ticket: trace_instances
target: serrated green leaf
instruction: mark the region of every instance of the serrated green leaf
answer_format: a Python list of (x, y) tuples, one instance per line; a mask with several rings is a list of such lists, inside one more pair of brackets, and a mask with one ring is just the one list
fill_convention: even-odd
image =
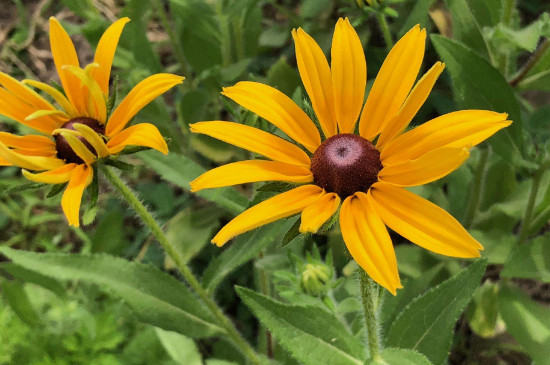
[(173, 277), (160, 271), (151, 265), (146, 265), (102, 254), (87, 255), (81, 254), (57, 254), (49, 253), (41, 254), (2, 247), (0, 252), (6, 256), (16, 264), (52, 278), (63, 280), (79, 280), (98, 285), (124, 300), (140, 320), (164, 329), (178, 332), (194, 338), (207, 337), (222, 333), (223, 329), (219, 327), (185, 285)]
[(435, 364), (441, 364), (446, 358), (451, 345), (454, 326), (460, 314), (468, 303), (479, 284), (487, 263), (487, 260), (478, 260), (452, 278), (451, 278), (412, 301), (396, 318), (391, 326), (386, 339), (386, 344), (391, 347), (407, 348), (418, 351), (425, 355)]
[(512, 89), (499, 71), (488, 62), (462, 43), (437, 35), (431, 35), (431, 39), (438, 53), (446, 65), (451, 76), (454, 94), (461, 107), (469, 109), (482, 109), (509, 113), (509, 119), (513, 120), (512, 125), (499, 132), (489, 140), (495, 151), (510, 162), (523, 156), (523, 142), (521, 118), (519, 104)]
[(392, 348), (386, 348), (380, 352), (378, 359), (371, 359), (364, 364), (367, 365), (431, 365), (432, 363), (423, 355), (413, 350), (406, 349)]
[(546, 282), (550, 282), (550, 235), (546, 235), (537, 237), (531, 241), (515, 248), (508, 258), (501, 273), (501, 277), (534, 279)]
[(453, 27), (453, 37), (454, 39), (463, 43), (475, 51), (480, 55), (487, 59), (491, 59), (491, 55), (478, 23), (476, 19), (472, 13), (466, 0), (446, 0), (446, 3), (450, 10)]
[[(184, 156), (176, 153), (172, 153), (168, 155), (163, 155), (157, 152), (145, 152), (139, 155), (143, 160), (166, 180), (182, 188), (188, 192), (190, 188), (189, 183), (200, 175), (207, 171), (195, 162)], [(209, 189), (197, 192), (196, 195), (213, 202), (226, 209), (233, 214), (241, 213), (245, 209), (248, 204), (248, 199), (236, 190), (231, 188), (220, 188), (218, 189)]]
[(242, 287), (236, 287), (237, 292), (243, 301), (286, 349), (297, 359), (306, 365), (362, 365), (365, 357), (365, 346), (355, 337), (351, 335), (339, 320), (330, 313), (317, 307), (309, 306), (293, 306), (273, 300), (265, 296)]
[(203, 284), (209, 290), (213, 292), (225, 276), (240, 266), (256, 257), (260, 252), (268, 246), (274, 243), (277, 237), (283, 223), (282, 221), (278, 221), (244, 234), (235, 239), (230, 245), (230, 247), (226, 249), (210, 263), (204, 272), (203, 279)]
[(533, 301), (518, 289), (506, 286), (501, 288), (498, 299), (499, 311), (507, 327), (507, 330), (525, 350), (532, 358), (536, 364), (547, 364), (550, 357), (550, 310)]

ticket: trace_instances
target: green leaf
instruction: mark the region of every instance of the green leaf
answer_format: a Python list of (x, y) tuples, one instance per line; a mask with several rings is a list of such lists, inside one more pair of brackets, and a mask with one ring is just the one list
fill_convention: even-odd
[(379, 358), (375, 359), (371, 359), (364, 364), (366, 365), (431, 365), (431, 362), (423, 355), (413, 350), (406, 349), (392, 348), (386, 348), (379, 353)]
[(351, 335), (341, 322), (330, 313), (317, 307), (309, 306), (293, 306), (273, 300), (265, 296), (242, 287), (236, 287), (237, 292), (243, 301), (259, 319), (262, 324), (266, 326), (280, 343), (297, 359), (306, 365), (348, 365), (362, 365), (364, 357), (364, 346), (360, 340)]
[(124, 300), (140, 320), (164, 329), (178, 332), (194, 338), (207, 337), (224, 332), (204, 310), (204, 306), (195, 298), (186, 286), (173, 277), (160, 271), (152, 266), (129, 261), (102, 254), (89, 255), (77, 254), (57, 254), (49, 253), (41, 254), (11, 249), (3, 246), (0, 251), (16, 264), (52, 278), (63, 280), (79, 280), (98, 285)]
[(204, 272), (203, 279), (203, 285), (213, 293), (225, 276), (240, 266), (253, 259), (264, 249), (268, 246), (274, 243), (284, 222), (280, 221), (259, 228), (251, 232), (246, 233), (240, 236), (233, 241), (229, 248), (225, 249), (222, 253), (211, 262)]
[(429, 23), (429, 10), (435, 1), (436, 0), (417, 0), (415, 4), (410, 13), (404, 18), (406, 19), (398, 34), (401, 36), (408, 32), (411, 28), (417, 24), (420, 24), (424, 29)]
[(512, 88), (508, 84), (504, 77), (487, 61), (479, 56), (473, 51), (461, 43), (438, 35), (432, 35), (431, 39), (438, 53), (446, 64), (452, 79), (455, 97), (463, 108), (492, 110), (498, 112), (505, 112), (509, 114), (509, 119), (513, 120), (512, 125), (499, 132), (489, 140), (496, 152), (510, 162), (515, 157), (521, 157), (523, 152), (522, 126), (519, 105)]
[(155, 328), (155, 331), (161, 343), (171, 358), (176, 364), (183, 365), (202, 365), (202, 357), (194, 341), (187, 337), (175, 332), (162, 330), (161, 328)]
[(518, 289), (510, 287), (502, 287), (499, 293), (499, 311), (507, 327), (508, 331), (532, 358), (536, 364), (547, 364), (550, 357), (550, 310), (534, 302)]
[(434, 364), (441, 364), (446, 358), (451, 345), (454, 326), (459, 316), (469, 301), (478, 286), (487, 264), (487, 260), (477, 260), (466, 269), (412, 301), (396, 318), (392, 324), (386, 339), (386, 344), (391, 347), (395, 347), (412, 349), (425, 354)]
[[(156, 152), (144, 152), (139, 155), (143, 160), (166, 180), (182, 188), (188, 192), (190, 188), (189, 183), (203, 173), (207, 171), (190, 159), (182, 155), (175, 153), (171, 153), (168, 155), (163, 155)], [(236, 190), (232, 188), (221, 188), (217, 189), (209, 189), (197, 192), (196, 195), (213, 202), (232, 213), (236, 215), (242, 212), (248, 206), (248, 199)]]
[(41, 321), (37, 313), (33, 307), (25, 290), (21, 283), (17, 282), (3, 281), (0, 287), (2, 293), (13, 310), (21, 320), (30, 326), (35, 326), (41, 323)]
[(276, 88), (282, 92), (287, 95), (291, 95), (301, 84), (301, 80), (299, 75), (295, 68), (291, 67), (288, 63), (285, 57), (281, 57), (276, 63), (271, 66), (267, 73), (267, 84)]
[(468, 0), (469, 7), (476, 18), (481, 27), (488, 27), (493, 26), (500, 22), (502, 17), (503, 5), (503, 0), (486, 0), (482, 1), (476, 0)]
[(449, 8), (451, 15), (453, 27), (453, 38), (458, 41), (462, 42), (480, 55), (487, 59), (491, 59), (491, 55), (478, 23), (476, 19), (472, 13), (466, 0), (446, 0), (446, 3)]
[(6, 272), (12, 276), (20, 280), (38, 285), (43, 287), (51, 291), (62, 298), (66, 293), (65, 287), (58, 282), (58, 281), (44, 275), (42, 275), (34, 271), (26, 269), (13, 263), (4, 262), (0, 264), (0, 269)]
[(550, 247), (549, 243), (550, 235), (540, 236), (529, 242), (515, 248), (508, 258), (501, 273), (501, 277), (516, 278), (534, 279), (546, 282), (550, 282)]
[(493, 337), (497, 334), (498, 312), (498, 285), (487, 280), (475, 293), (473, 298), (473, 302), (467, 313), (467, 318), (471, 329), (479, 336), (483, 338), (489, 338)]

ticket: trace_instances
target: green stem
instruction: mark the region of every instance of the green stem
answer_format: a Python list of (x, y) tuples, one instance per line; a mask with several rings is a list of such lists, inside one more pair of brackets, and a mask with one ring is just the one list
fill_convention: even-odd
[(385, 41), (387, 50), (389, 52), (392, 48), (394, 44), (393, 41), (386, 18), (385, 14), (381, 13), (382, 12), (377, 12), (376, 14), (377, 20), (378, 18), (379, 25)]
[(155, 4), (157, 8), (158, 14), (163, 27), (168, 35), (173, 47), (174, 53), (180, 64), (181, 68), (182, 74), (187, 75), (187, 64), (184, 53), (178, 40), (174, 32), (163, 4), (162, 0), (155, 0)]
[(106, 166), (100, 165), (101, 170), (113, 187), (121, 194), (124, 199), (135, 211), (163, 248), (168, 256), (173, 260), (180, 273), (191, 287), (198, 295), (206, 305), (218, 322), (218, 324), (224, 328), (236, 347), (254, 364), (260, 364), (260, 359), (248, 342), (244, 339), (205, 289), (201, 285), (198, 280), (193, 274), (181, 255), (168, 239), (159, 224), (147, 209), (141, 202), (137, 196), (126, 184), (110, 167)]
[(488, 146), (480, 151), (481, 153), (478, 164), (475, 169), (474, 174), (474, 178), (472, 182), (471, 188), (470, 197), (468, 204), (466, 215), (464, 219), (464, 227), (469, 228), (473, 225), (474, 218), (479, 208), (483, 191), (483, 182), (485, 174), (486, 166), (488, 161), (490, 150)]
[(535, 52), (519, 72), (513, 79), (509, 81), (510, 86), (515, 87), (521, 82), (542, 57), (550, 45), (550, 39), (545, 39), (538, 49)]
[(536, 199), (540, 185), (541, 180), (544, 170), (540, 169), (533, 177), (530, 192), (526, 208), (525, 209), (523, 218), (517, 241), (518, 244), (520, 245), (524, 243), (528, 237), (534, 210)]
[[(510, 23), (512, 14), (515, 4), (515, 0), (506, 0), (506, 1), (501, 22), (507, 27)], [(500, 54), (498, 61), (498, 67), (502, 74), (506, 77), (507, 73), (508, 62), (509, 54), (508, 52), (504, 52)]]
[(376, 304), (377, 296), (377, 285), (361, 268), (359, 275), (361, 296), (368, 338), (368, 342), (370, 357), (376, 361), (379, 357), (380, 347), (379, 328)]

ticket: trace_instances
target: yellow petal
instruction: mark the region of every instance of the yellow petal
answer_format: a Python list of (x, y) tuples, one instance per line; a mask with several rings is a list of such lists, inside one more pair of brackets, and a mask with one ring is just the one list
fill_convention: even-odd
[(439, 179), (447, 175), (458, 168), (470, 155), (468, 149), (464, 148), (453, 148), (443, 147), (426, 153), (420, 157), (414, 160), (405, 161), (386, 166), (378, 174), (379, 180), (400, 186), (414, 186), (426, 184)]
[(13, 165), (9, 162), (0, 157), (0, 166), (11, 166)]
[(95, 70), (93, 74), (94, 78), (101, 88), (106, 98), (109, 96), (109, 82), (112, 63), (121, 33), (124, 27), (131, 19), (124, 17), (113, 23), (105, 32), (102, 36), (98, 44), (95, 55), (94, 62), (100, 65), (99, 69)]
[(76, 76), (82, 84), (86, 86), (89, 97), (92, 102), (87, 104), (87, 116), (94, 118), (102, 123), (106, 123), (107, 114), (106, 99), (101, 89), (98, 84), (90, 75), (90, 67), (97, 68), (98, 64), (91, 64), (86, 67), (86, 71), (76, 66), (63, 66), (63, 70)]
[(248, 209), (236, 217), (221, 229), (211, 241), (218, 246), (222, 246), (233, 237), (253, 229), (283, 218), (299, 213), (307, 206), (317, 199), (322, 193), (322, 189), (315, 185), (304, 185), (278, 195), (262, 202)]
[(12, 119), (39, 132), (50, 135), (51, 131), (59, 127), (63, 124), (63, 120), (58, 119), (54, 116), (44, 116), (35, 120), (27, 121), (25, 119), (28, 115), (36, 111), (37, 109), (14, 96), (6, 90), (0, 87), (0, 114)]
[(59, 184), (64, 183), (70, 180), (73, 171), (78, 165), (73, 163), (62, 166), (56, 169), (48, 171), (41, 173), (33, 174), (26, 170), (22, 170), (23, 175), (29, 180), (40, 183), (53, 184)]
[(106, 129), (106, 136), (111, 137), (123, 130), (127, 124), (137, 113), (154, 99), (174, 86), (183, 82), (184, 77), (168, 74), (156, 74), (147, 78), (134, 87), (113, 112), (109, 119)]
[(79, 212), (83, 193), (85, 189), (92, 181), (93, 175), (93, 171), (92, 167), (82, 164), (81, 164), (74, 168), (68, 185), (63, 195), (61, 204), (66, 217), (67, 217), (69, 224), (76, 227), (79, 227)]
[(58, 21), (54, 17), (50, 17), (49, 21), (50, 29), (50, 44), (53, 57), (62, 86), (68, 99), (75, 108), (79, 115), (83, 115), (86, 111), (86, 99), (81, 96), (81, 82), (75, 75), (70, 73), (63, 69), (63, 66), (69, 65), (79, 67), (80, 65), (73, 43), (69, 36)]
[(25, 119), (25, 121), (29, 121), (37, 119), (46, 116), (54, 116), (54, 115), (58, 117), (68, 121), (70, 117), (63, 111), (59, 110), (36, 110), (36, 111), (28, 115)]
[(0, 132), (0, 142), (9, 147), (31, 151), (46, 151), (55, 153), (56, 146), (54, 141), (48, 137), (35, 135), (18, 136), (5, 132)]
[(337, 134), (337, 125), (334, 107), (334, 101), (331, 72), (325, 56), (323, 52), (316, 42), (303, 29), (299, 28), (296, 30), (292, 30), (292, 35), (294, 39), (297, 62), (302, 81), (307, 92), (324, 134), (326, 138)]
[(331, 57), (331, 63), (332, 81), (334, 90), (335, 110), (340, 133), (353, 133), (355, 125), (360, 113), (363, 104), (366, 85), (366, 75), (367, 67), (364, 53), (361, 42), (357, 34), (347, 18), (344, 19), (340, 18), (337, 22), (332, 42)]
[(380, 182), (373, 185), (370, 189), (373, 200), (376, 204), (376, 210), (386, 225), (399, 234), (414, 243), (424, 248), (442, 255), (465, 258), (480, 257), (479, 250), (483, 249), (480, 243), (470, 236), (457, 220), (448, 213), (434, 204), (402, 188)]
[(345, 199), (340, 210), (340, 227), (344, 241), (352, 257), (372, 279), (395, 295), (398, 288), (402, 288), (399, 277), (396, 258), (391, 239), (384, 224), (380, 218), (370, 195), (359, 192)]
[(65, 96), (65, 95), (58, 90), (51, 86), (47, 84), (33, 80), (26, 79), (21, 82), (25, 84), (29, 85), (43, 91), (52, 97), (64, 110), (68, 114), (70, 118), (74, 118), (78, 116), (78, 114), (73, 106)]
[(71, 126), (81, 134), (84, 139), (90, 143), (95, 150), (99, 157), (107, 157), (110, 153), (102, 137), (90, 127), (84, 124), (79, 123), (75, 123)]
[(308, 156), (305, 152), (295, 145), (278, 137), (259, 129), (233, 122), (214, 121), (208, 122), (201, 122), (190, 125), (192, 132), (204, 134), (223, 141), (248, 150), (274, 160), (300, 166), (310, 166), (310, 160)]
[(248, 160), (228, 164), (211, 170), (203, 174), (190, 183), (192, 193), (204, 189), (221, 187), (260, 181), (281, 181), (301, 183), (313, 182), (313, 176), (310, 170), (301, 166), (292, 165), (276, 161), (254, 160)]
[(84, 161), (86, 165), (91, 165), (95, 161), (96, 157), (84, 144), (82, 141), (71, 133), (67, 133), (66, 131), (62, 131), (60, 134), (67, 142), (70, 146), (74, 153)]
[(381, 131), (381, 135), (377, 141), (377, 146), (380, 150), (387, 143), (401, 133), (408, 126), (429, 95), (437, 79), (446, 66), (440, 62), (437, 62), (417, 83), (407, 98), (404, 104), (396, 116), (391, 119), (385, 128)]
[(304, 209), (301, 215), (301, 223), (299, 229), (301, 233), (309, 232), (316, 233), (326, 221), (332, 217), (340, 205), (341, 199), (336, 193), (329, 193), (323, 195)]
[(237, 103), (262, 117), (276, 126), (294, 140), (302, 145), (313, 153), (321, 143), (320, 135), (314, 124), (304, 111), (297, 106), (290, 98), (278, 90), (267, 85), (255, 82), (246, 81), (235, 84), (235, 86), (224, 88), (222, 94), (233, 100)]
[(168, 153), (168, 147), (165, 140), (156, 126), (148, 123), (141, 123), (130, 127), (117, 134), (111, 139), (108, 141), (107, 146), (111, 154), (115, 154), (123, 150), (127, 145), (143, 146), (152, 148), (166, 154)]
[(465, 110), (447, 114), (427, 122), (418, 127), (399, 136), (385, 146), (381, 154), (381, 159), (384, 164), (392, 164), (403, 161), (415, 159), (430, 151), (443, 147), (464, 148), (470, 148), (482, 142), (501, 129), (510, 125), (511, 121), (506, 120), (508, 114), (479, 110)]
[(360, 119), (360, 134), (365, 138), (371, 140), (383, 130), (388, 122), (398, 112), (410, 91), (418, 74), (424, 56), (426, 32), (417, 25), (401, 38), (392, 49), (385, 60), (370, 91)]
[(13, 95), (28, 104), (37, 109), (51, 110), (55, 108), (46, 100), (36, 92), (10, 76), (0, 71), (0, 84)]
[(4, 159), (13, 165), (27, 169), (40, 171), (45, 170), (52, 170), (65, 165), (64, 161), (54, 157), (37, 156), (29, 155), (24, 155), (9, 149), (7, 146), (0, 142), (0, 158)]

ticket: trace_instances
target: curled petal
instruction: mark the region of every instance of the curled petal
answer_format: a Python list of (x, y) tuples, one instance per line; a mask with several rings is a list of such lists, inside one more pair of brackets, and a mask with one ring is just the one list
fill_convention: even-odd
[(79, 214), (83, 192), (88, 185), (92, 182), (93, 174), (93, 168), (83, 164), (81, 164), (76, 166), (73, 171), (68, 185), (63, 195), (61, 204), (65, 215), (67, 218), (70, 225), (77, 227), (79, 227)]
[(55, 157), (49, 157), (38, 155), (25, 155), (12, 150), (7, 147), (0, 141), (0, 157), (11, 164), (25, 169), (33, 170), (37, 171), (52, 170), (65, 165), (64, 161)]
[(74, 123), (72, 126), (76, 131), (80, 133), (83, 138), (92, 145), (99, 157), (107, 157), (110, 153), (102, 137), (90, 127), (84, 124), (78, 123)]
[(73, 171), (78, 165), (73, 163), (67, 164), (56, 169), (48, 171), (42, 173), (38, 173), (34, 174), (26, 170), (22, 170), (23, 175), (29, 180), (40, 183), (53, 184), (60, 184), (69, 181), (72, 175)]
[(168, 147), (165, 140), (156, 126), (148, 123), (141, 123), (130, 127), (117, 134), (110, 139), (107, 144), (110, 154), (115, 154), (123, 150), (128, 145), (149, 147), (159, 151), (164, 154), (168, 154)]
[(333, 193), (328, 193), (320, 197), (315, 201), (304, 209), (301, 216), (300, 233), (306, 233), (304, 232), (316, 233), (328, 219), (332, 217), (339, 208), (341, 200), (337, 194)]
[(299, 213), (307, 206), (317, 199), (322, 193), (322, 189), (314, 185), (304, 185), (275, 196), (260, 203), (248, 209), (236, 217), (221, 229), (211, 241), (218, 246), (222, 246), (233, 237), (253, 229), (283, 218)]

